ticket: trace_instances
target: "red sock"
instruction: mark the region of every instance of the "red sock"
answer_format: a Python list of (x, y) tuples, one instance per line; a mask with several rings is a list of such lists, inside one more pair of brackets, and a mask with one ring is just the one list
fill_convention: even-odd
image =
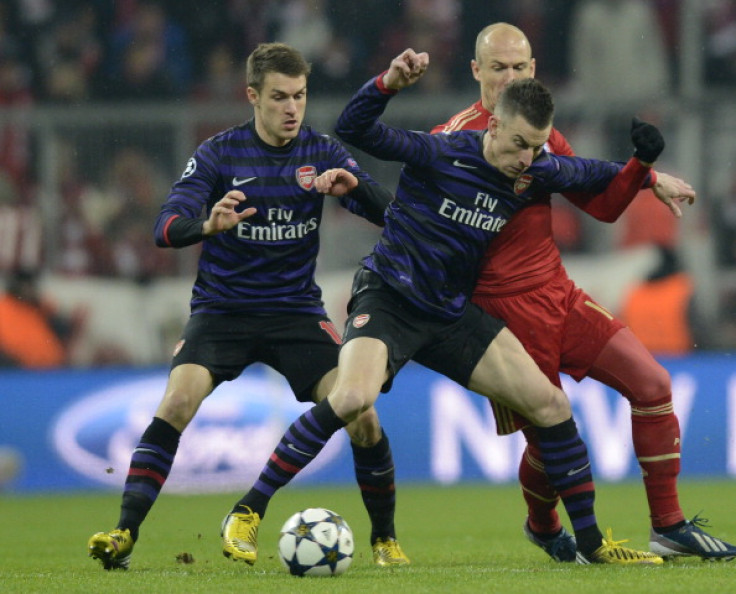
[(652, 527), (665, 527), (673, 525), (684, 520), (684, 515), (680, 507), (676, 484), (680, 469), (680, 433), (678, 420), (674, 413), (671, 398), (664, 398), (658, 401), (651, 402), (646, 405), (632, 405), (632, 430), (634, 447), (642, 472), (651, 514)]
[(560, 499), (558, 493), (550, 484), (541, 461), (541, 454), (536, 443), (537, 438), (532, 427), (523, 430), (528, 442), (519, 466), (519, 478), (523, 496), (528, 506), (529, 524), (532, 531), (538, 534), (556, 534), (562, 527), (556, 507)]
[(680, 469), (680, 438), (679, 423), (673, 411), (670, 375), (653, 357), (627, 327), (615, 334), (602, 350), (588, 374), (592, 378), (602, 382), (618, 391), (628, 399), (631, 406), (633, 444), (643, 474), (652, 526), (658, 528), (671, 526), (684, 520), (684, 515), (680, 507), (677, 492), (677, 479)]

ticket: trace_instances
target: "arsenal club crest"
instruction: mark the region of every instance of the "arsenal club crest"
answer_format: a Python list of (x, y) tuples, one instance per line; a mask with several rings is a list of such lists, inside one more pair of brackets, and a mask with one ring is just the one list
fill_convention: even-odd
[(533, 180), (533, 176), (529, 174), (521, 174), (515, 181), (514, 186), (514, 190), (515, 194), (519, 195), (528, 189), (531, 184)]
[(367, 324), (370, 319), (370, 314), (358, 314), (353, 320), (352, 324), (354, 328), (358, 329), (362, 327)]
[(312, 189), (314, 185), (314, 181), (317, 175), (316, 167), (312, 166), (301, 166), (296, 171), (296, 179), (300, 187), (308, 191)]

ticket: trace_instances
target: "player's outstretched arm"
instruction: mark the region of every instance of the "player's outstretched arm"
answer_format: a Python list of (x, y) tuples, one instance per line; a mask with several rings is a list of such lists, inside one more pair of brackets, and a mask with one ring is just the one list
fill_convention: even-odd
[(595, 195), (581, 192), (565, 192), (564, 195), (571, 203), (602, 222), (613, 223), (620, 217), (642, 187), (651, 187), (657, 198), (665, 204), (677, 218), (682, 216), (679, 204), (685, 201), (692, 205), (697, 195), (691, 185), (680, 179), (658, 171), (652, 171), (652, 184), (642, 186), (651, 165), (659, 156), (665, 145), (661, 132), (653, 125), (634, 118), (631, 129), (631, 140), (635, 147), (634, 157), (629, 160), (622, 171), (622, 175), (616, 177), (603, 192)]
[(393, 90), (400, 90), (413, 84), (419, 80), (424, 74), (429, 64), (429, 55), (425, 52), (417, 53), (413, 49), (409, 48), (393, 59), (388, 70), (383, 74), (383, 83), (386, 88)]
[(213, 207), (208, 218), (204, 223), (202, 230), (204, 236), (211, 236), (224, 231), (231, 229), (241, 221), (251, 216), (257, 212), (257, 209), (253, 207), (246, 208), (241, 212), (236, 212), (235, 208), (247, 199), (243, 192), (237, 190), (233, 190), (224, 195)]
[(697, 196), (696, 192), (690, 184), (681, 179), (662, 172), (657, 172), (657, 181), (652, 188), (652, 190), (656, 197), (668, 207), (675, 217), (679, 218), (683, 215), (679, 205), (686, 201), (689, 205), (693, 204)]

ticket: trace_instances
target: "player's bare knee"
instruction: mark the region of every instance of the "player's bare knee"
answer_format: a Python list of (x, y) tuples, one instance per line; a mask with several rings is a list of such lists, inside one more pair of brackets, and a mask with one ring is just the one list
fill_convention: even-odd
[(338, 417), (349, 423), (353, 421), (368, 408), (373, 404), (365, 390), (359, 386), (345, 386), (337, 389), (329, 396), (330, 405)]
[(346, 427), (352, 443), (361, 447), (370, 447), (376, 444), (382, 436), (382, 432), (378, 416), (373, 407), (362, 413)]
[(179, 389), (167, 391), (155, 414), (158, 417), (164, 420), (176, 428), (181, 431), (190, 423), (197, 411), (201, 403), (201, 399), (195, 397), (185, 390)]
[(527, 415), (535, 426), (548, 427), (558, 424), (570, 418), (572, 413), (569, 401), (564, 392), (553, 386), (550, 391), (539, 399), (533, 409)]

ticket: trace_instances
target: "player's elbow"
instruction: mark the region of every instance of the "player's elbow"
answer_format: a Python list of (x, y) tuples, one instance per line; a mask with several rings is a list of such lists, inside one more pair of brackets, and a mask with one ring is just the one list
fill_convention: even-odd
[(344, 141), (352, 144), (359, 136), (358, 131), (342, 113), (335, 126), (334, 131), (337, 137)]
[(164, 231), (165, 226), (159, 218), (154, 225), (153, 234), (154, 242), (157, 247), (171, 247), (171, 244), (167, 240), (166, 235)]
[(355, 137), (355, 131), (338, 125), (334, 130), (336, 136), (343, 141), (352, 144)]

